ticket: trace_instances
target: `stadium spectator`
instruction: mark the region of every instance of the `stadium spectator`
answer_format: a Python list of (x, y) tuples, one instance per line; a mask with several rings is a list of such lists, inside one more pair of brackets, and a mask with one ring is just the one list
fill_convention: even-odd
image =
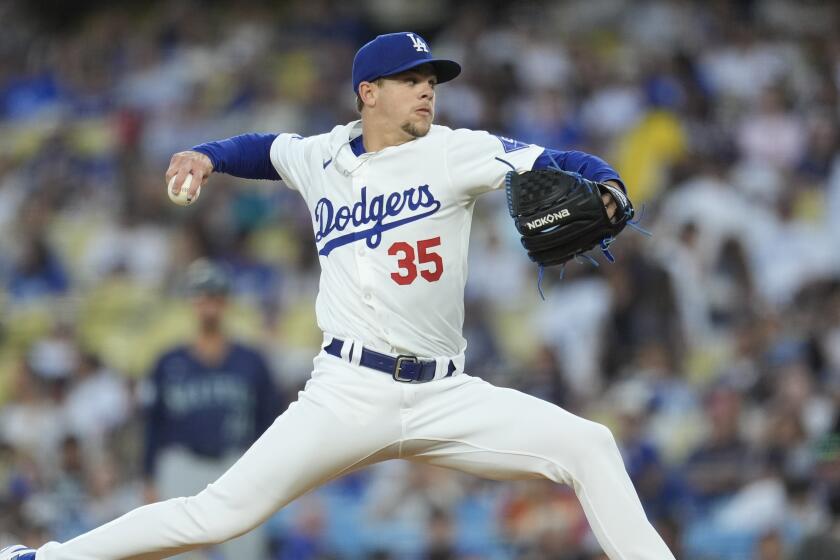
[[(280, 411), (281, 401), (268, 367), (259, 351), (227, 337), (223, 323), (230, 282), (225, 270), (204, 259), (191, 264), (187, 273), (188, 289), (194, 300), (197, 330), (189, 343), (177, 346), (161, 356), (149, 377), (146, 411), (146, 434), (143, 469), (147, 482), (148, 501), (196, 494), (224, 473), (274, 420)], [(210, 556), (225, 558), (260, 558), (266, 555), (266, 537), (259, 530), (219, 546)]]

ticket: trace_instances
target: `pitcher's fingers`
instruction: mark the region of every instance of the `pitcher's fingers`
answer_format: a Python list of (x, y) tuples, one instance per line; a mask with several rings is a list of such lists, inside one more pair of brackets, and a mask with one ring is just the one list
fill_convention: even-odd
[(212, 174), (213, 171), (212, 164), (208, 171), (207, 167), (202, 167), (201, 183), (202, 187), (209, 179)]
[(199, 162), (192, 162), (192, 168), (190, 172), (192, 176), (191, 183), (189, 189), (189, 198), (195, 198), (197, 190), (203, 184), (203, 179), (201, 179), (204, 174), (202, 167)]
[(601, 197), (604, 204), (609, 219), (611, 220), (615, 215), (617, 211), (617, 204), (614, 198), (608, 193), (604, 193)]
[(180, 194), (181, 187), (186, 178), (190, 171), (189, 167), (182, 166), (178, 168), (175, 178), (174, 184), (171, 190), (174, 195)]
[(174, 155), (165, 173), (165, 184), (168, 185), (173, 176), (175, 176), (177, 170), (175, 166), (174, 159)]

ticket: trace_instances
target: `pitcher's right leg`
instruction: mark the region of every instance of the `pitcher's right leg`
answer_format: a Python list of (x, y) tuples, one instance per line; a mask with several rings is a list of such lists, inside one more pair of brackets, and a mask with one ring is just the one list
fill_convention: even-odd
[(523, 479), (542, 478), (569, 485), (575, 490), (595, 536), (611, 560), (675, 560), (673, 555), (648, 520), (626, 470), (614, 438), (606, 427), (574, 415), (553, 404), (518, 391), (496, 387), (482, 380), (465, 376), (418, 387), (403, 449), (405, 457), (494, 479)]
[(247, 532), (298, 496), (349, 470), (391, 457), (396, 451), (401, 434), (399, 407), (401, 398), (400, 387), (389, 378), (375, 372), (365, 375), (336, 358), (322, 354), (315, 359), (315, 374), (299, 398), (227, 472), (197, 495), (153, 504), (139, 508), (109, 523), (65, 543), (49, 543), (37, 551), (37, 560), (153, 560), (222, 542)]

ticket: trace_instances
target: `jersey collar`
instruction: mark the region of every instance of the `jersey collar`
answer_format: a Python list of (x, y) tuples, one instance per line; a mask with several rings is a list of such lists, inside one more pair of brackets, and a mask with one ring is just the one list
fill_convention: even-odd
[(349, 176), (354, 171), (359, 168), (362, 163), (359, 159), (352, 146), (353, 141), (358, 137), (361, 144), (362, 125), (361, 120), (357, 120), (344, 125), (337, 126), (333, 131), (330, 138), (330, 151), (337, 170), (345, 176)]
[(365, 150), (363, 142), (363, 137), (364, 136), (360, 135), (350, 141), (350, 146), (353, 153), (356, 157), (358, 157), (365, 153)]

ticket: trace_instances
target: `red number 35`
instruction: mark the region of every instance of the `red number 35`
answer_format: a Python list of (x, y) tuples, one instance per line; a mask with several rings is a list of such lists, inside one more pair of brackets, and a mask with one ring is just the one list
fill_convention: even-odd
[(443, 272), (443, 262), (440, 254), (428, 250), (441, 245), (440, 237), (417, 241), (417, 253), (412, 245), (406, 242), (396, 242), (389, 247), (388, 254), (392, 256), (401, 255), (396, 265), (400, 268), (398, 272), (391, 273), (391, 277), (398, 285), (408, 285), (414, 282), (418, 275), (418, 264), (431, 264), (431, 267), (419, 270), (419, 275), (429, 282), (435, 282), (439, 280)]

